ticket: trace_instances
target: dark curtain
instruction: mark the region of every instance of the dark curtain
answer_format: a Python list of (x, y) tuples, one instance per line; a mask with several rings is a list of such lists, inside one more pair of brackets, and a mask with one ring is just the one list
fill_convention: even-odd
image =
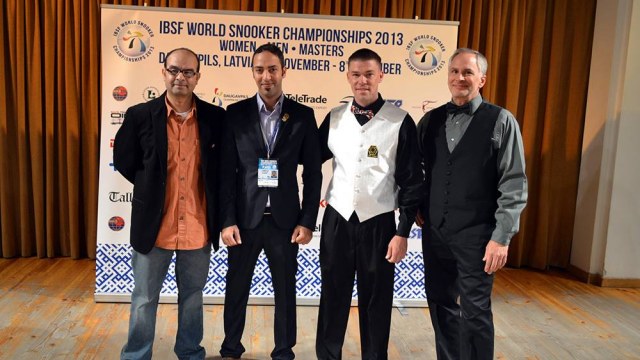
[[(568, 266), (571, 246), (596, 4), (596, 0), (365, 0), (361, 1), (343, 0), (148, 0), (146, 6), (292, 13), (460, 21), (458, 46), (479, 49), (489, 60), (488, 82), (483, 91), (484, 98), (508, 109), (517, 116), (523, 133), (529, 183), (529, 202), (521, 220), (521, 230), (510, 246), (510, 265), (540, 268)], [(0, 6), (0, 37), (3, 43), (0, 56), (0, 224), (0, 256), (7, 258), (19, 256), (94, 258), (96, 254), (96, 235), (100, 74), (100, 4), (144, 5), (145, 1), (4, 0)]]

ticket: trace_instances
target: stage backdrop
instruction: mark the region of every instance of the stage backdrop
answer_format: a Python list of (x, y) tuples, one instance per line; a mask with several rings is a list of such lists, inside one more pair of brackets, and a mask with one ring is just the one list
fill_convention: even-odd
[[(129, 228), (132, 187), (113, 167), (112, 150), (113, 140), (128, 107), (157, 97), (165, 90), (161, 70), (166, 53), (175, 47), (188, 47), (200, 55), (202, 75), (195, 92), (200, 98), (223, 107), (256, 94), (256, 88), (251, 72), (251, 56), (254, 49), (264, 43), (273, 42), (280, 46), (286, 57), (287, 76), (283, 82), (285, 95), (315, 109), (318, 124), (332, 108), (350, 99), (351, 92), (345, 74), (348, 56), (359, 48), (368, 47), (381, 54), (385, 75), (379, 91), (387, 101), (408, 111), (417, 123), (425, 112), (449, 100), (450, 96), (446, 84), (448, 59), (456, 47), (458, 23), (391, 19), (211, 11), (120, 6), (101, 6), (102, 112), (95, 300), (100, 301), (129, 301), (134, 282), (130, 262)], [(396, 266), (395, 285), (395, 304), (403, 306), (426, 306), (421, 246), (421, 229), (414, 227), (411, 232), (407, 257)], [(300, 247), (297, 286), (299, 304), (317, 304), (320, 295), (319, 238), (323, 209), (326, 204), (323, 199), (319, 205), (320, 211), (312, 243)], [(220, 250), (212, 254), (208, 281), (204, 291), (206, 303), (222, 303), (224, 295), (227, 251), (223, 245)], [(251, 288), (251, 303), (272, 303), (273, 290), (266, 258), (263, 253), (257, 263)], [(163, 287), (161, 300), (167, 302), (176, 301), (177, 289), (172, 264)], [(324, 179), (323, 196), (331, 174), (331, 164), (329, 160), (323, 167)], [(358, 299), (354, 286), (353, 298)]]

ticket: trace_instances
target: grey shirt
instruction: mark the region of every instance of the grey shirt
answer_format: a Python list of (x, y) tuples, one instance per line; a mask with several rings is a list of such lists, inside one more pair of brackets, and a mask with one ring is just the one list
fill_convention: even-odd
[[(497, 156), (499, 175), (498, 189), (500, 193), (498, 200), (498, 208), (495, 213), (496, 227), (492, 235), (491, 239), (501, 244), (508, 245), (511, 239), (518, 232), (520, 215), (524, 208), (528, 197), (527, 180), (525, 172), (525, 162), (522, 138), (516, 118), (507, 110), (503, 108), (498, 116), (493, 133), (492, 141), (495, 149), (499, 149)], [(483, 101), (480, 95), (470, 101), (470, 113), (448, 114), (445, 125), (445, 131), (449, 151), (452, 152), (464, 135), (469, 125), (473, 119), (473, 115)]]

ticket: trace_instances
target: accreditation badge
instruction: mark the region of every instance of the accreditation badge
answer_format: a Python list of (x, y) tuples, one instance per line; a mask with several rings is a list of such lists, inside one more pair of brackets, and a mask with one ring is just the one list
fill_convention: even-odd
[(278, 187), (278, 178), (279, 174), (278, 167), (278, 163), (277, 159), (267, 159), (259, 158), (258, 169), (258, 187)]

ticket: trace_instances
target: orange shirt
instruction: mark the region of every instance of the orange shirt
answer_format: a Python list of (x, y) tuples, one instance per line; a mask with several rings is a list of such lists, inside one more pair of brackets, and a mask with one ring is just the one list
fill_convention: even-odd
[(206, 221), (206, 202), (203, 178), (201, 172), (201, 158), (198, 127), (194, 105), (187, 114), (179, 115), (171, 106), (167, 99), (167, 126), (168, 148), (166, 190), (164, 208), (164, 214), (155, 245), (160, 248), (171, 250), (192, 250), (202, 248), (207, 244), (208, 232)]

